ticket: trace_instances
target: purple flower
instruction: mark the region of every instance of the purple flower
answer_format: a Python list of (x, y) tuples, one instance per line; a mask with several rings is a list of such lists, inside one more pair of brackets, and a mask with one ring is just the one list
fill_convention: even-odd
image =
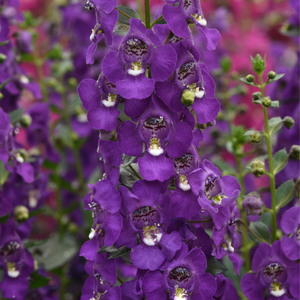
[(95, 186), (89, 185), (92, 192), (86, 195), (84, 199), (85, 207), (88, 210), (93, 210), (94, 220), (94, 224), (89, 235), (90, 240), (84, 243), (79, 254), (89, 260), (94, 260), (97, 254), (97, 252), (103, 245), (108, 246), (112, 246), (119, 237), (122, 227), (123, 222), (122, 217), (118, 212), (121, 204), (121, 198), (119, 193), (109, 180), (105, 179), (96, 183)]
[(195, 195), (198, 195), (198, 203), (203, 209), (210, 213), (217, 229), (220, 230), (230, 217), (230, 206), (240, 194), (241, 188), (237, 180), (233, 177), (228, 175), (221, 177), (222, 174), (219, 169), (215, 167), (212, 163), (207, 160), (204, 160), (200, 169), (194, 171), (186, 177)]
[(258, 193), (256, 192), (251, 192), (253, 193), (249, 193), (244, 200), (243, 199), (242, 205), (247, 215), (257, 215), (261, 214), (263, 205), (263, 203)]
[[(162, 14), (164, 18), (167, 22), (171, 29), (173, 33), (177, 36), (185, 39), (190, 37), (191, 33), (189, 29), (189, 23), (191, 22), (196, 24), (198, 30), (204, 37), (206, 46), (208, 50), (214, 50), (216, 47), (220, 39), (220, 33), (215, 29), (207, 29), (207, 22), (204, 17), (198, 0), (181, 0), (178, 6), (166, 5), (163, 7)], [(168, 3), (175, 3), (179, 1), (168, 1)]]
[[(166, 154), (172, 158), (180, 157), (187, 151), (191, 144), (193, 136), (192, 130), (187, 123), (181, 122), (178, 115), (170, 112), (160, 104), (158, 104), (159, 99), (153, 95), (153, 104), (141, 117), (137, 125), (129, 121), (124, 122), (119, 128), (118, 135), (119, 147), (125, 154), (139, 157), (138, 162), (141, 176), (147, 180), (158, 180), (163, 181), (168, 179), (172, 176), (173, 170), (173, 164), (172, 159), (167, 158)], [(143, 157), (143, 144), (145, 144), (145, 154)]]
[[(150, 29), (146, 29), (139, 19), (130, 18), (130, 30), (123, 40), (118, 51), (112, 51), (107, 54), (103, 61), (103, 73), (110, 82), (115, 83), (119, 94), (126, 99), (136, 98), (137, 99), (144, 99), (150, 96), (154, 89), (154, 83), (157, 81), (163, 81), (171, 76), (176, 64), (176, 52), (169, 46), (162, 46), (160, 40)], [(151, 73), (151, 78), (146, 77), (148, 67)]]
[[(161, 183), (157, 181), (150, 182), (141, 180), (134, 183), (132, 188), (133, 194), (126, 188), (120, 185), (120, 190), (124, 204), (121, 212), (125, 215), (123, 228), (120, 237), (116, 243), (118, 247), (124, 245), (132, 249), (131, 254), (131, 259), (134, 265), (141, 269), (157, 270), (166, 259), (170, 260), (181, 247), (182, 242), (179, 234), (175, 231), (167, 234), (165, 230), (165, 221), (168, 221), (168, 212), (162, 208), (168, 202), (167, 195), (163, 195), (167, 188), (167, 183)], [(137, 238), (136, 237), (137, 233), (141, 241), (140, 245), (136, 245)]]
[(145, 294), (148, 300), (165, 300), (170, 294), (170, 299), (212, 300), (216, 289), (216, 281), (212, 275), (205, 273), (207, 262), (204, 253), (199, 249), (194, 249), (188, 252), (188, 248), (184, 243), (182, 247), (171, 261), (166, 261), (160, 269), (165, 272), (163, 273), (157, 270), (153, 272), (148, 271), (143, 280)]
[(196, 114), (198, 123), (205, 124), (208, 122), (213, 122), (217, 115), (220, 109), (220, 103), (214, 96), (215, 85), (212, 78), (209, 76), (207, 68), (204, 64), (197, 63), (197, 61), (190, 51), (191, 47), (187, 44), (183, 42), (179, 42), (171, 46), (176, 50), (178, 58), (174, 76), (170, 80), (163, 82), (157, 82), (155, 86), (155, 90), (157, 94), (172, 111), (182, 111), (184, 107), (181, 101), (183, 91), (187, 90), (193, 93), (195, 97), (192, 107)]
[(292, 260), (296, 260), (300, 258), (300, 208), (298, 207), (292, 207), (283, 214), (281, 221), (281, 227), (283, 231), (286, 235), (282, 237), (281, 244), (283, 251), (288, 258)]
[(252, 263), (252, 269), (255, 274), (248, 274), (244, 275), (241, 281), (241, 286), (244, 293), (248, 299), (264, 300), (266, 289), (269, 293), (269, 297), (266, 299), (277, 299), (283, 300), (292, 298), (297, 300), (299, 297), (299, 268), (297, 264), (287, 258), (281, 248), (281, 241), (275, 241), (272, 246), (272, 247), (266, 243), (260, 244), (254, 255)]
[(85, 270), (90, 276), (86, 281), (83, 288), (82, 293), (81, 300), (99, 299), (108, 300), (121, 300), (121, 290), (119, 286), (112, 287), (116, 282), (117, 277), (116, 266), (115, 260), (109, 260), (109, 253), (100, 253), (96, 254), (95, 261), (88, 261), (85, 266)]
[(30, 32), (26, 31), (20, 31), (22, 32), (17, 32), (16, 40), (16, 44), (19, 51), (25, 53), (29, 53), (33, 51), (32, 36)]
[(237, 292), (231, 280), (227, 278), (222, 274), (218, 274), (216, 275), (217, 283), (217, 289), (214, 295), (214, 298), (218, 300), (224, 300), (228, 299), (235, 300), (239, 300), (239, 297)]
[[(109, 5), (102, 5), (105, 4), (100, 1), (93, 1), (87, 1), (91, 4), (86, 7), (93, 8), (95, 5), (96, 24), (90, 36), (90, 41), (93, 43), (89, 47), (87, 51), (86, 58), (86, 64), (94, 64), (94, 53), (97, 49), (97, 45), (105, 35), (107, 45), (112, 45), (113, 39), (113, 30), (118, 20), (118, 11), (113, 9), (106, 9), (106, 11), (102, 11), (102, 9)], [(113, 0), (109, 2), (114, 2)], [(109, 1), (104, 1), (107, 2)]]

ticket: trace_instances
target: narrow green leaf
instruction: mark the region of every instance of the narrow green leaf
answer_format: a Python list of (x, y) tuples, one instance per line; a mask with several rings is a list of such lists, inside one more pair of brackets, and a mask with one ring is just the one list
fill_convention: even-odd
[[(132, 9), (121, 5), (119, 6), (116, 7), (116, 8), (132, 18), (136, 19), (140, 19), (140, 17), (138, 13)], [(121, 13), (119, 11), (118, 21), (124, 24), (129, 25), (129, 18)]]
[(20, 120), (22, 116), (24, 109), (22, 108), (15, 110), (9, 113), (11, 123), (14, 124)]
[[(293, 179), (290, 179), (278, 187), (275, 193), (276, 202), (277, 206), (279, 204), (286, 199), (286, 198), (290, 193), (294, 186), (294, 182)], [(294, 193), (293, 191), (288, 199), (288, 201), (284, 203), (286, 205), (293, 199)]]
[(10, 213), (4, 216), (0, 217), (0, 223), (2, 223), (2, 224), (6, 222), (9, 218), (10, 217)]
[(23, 244), (26, 250), (27, 249), (32, 247), (36, 247), (42, 245), (48, 241), (48, 238), (39, 240), (29, 239), (25, 239), (23, 242)]
[(244, 134), (244, 136), (248, 136), (256, 131), (252, 130), (249, 130), (251, 131), (246, 131)]
[(242, 77), (244, 78), (240, 78), (241, 81), (251, 86), (257, 86), (257, 84), (253, 82), (248, 82), (246, 78), (247, 77)]
[(30, 276), (31, 280), (29, 288), (32, 289), (36, 289), (47, 285), (51, 278), (45, 277), (41, 275), (36, 271), (30, 274)]
[(10, 82), (11, 79), (10, 78), (8, 79), (1, 84), (0, 85), (0, 90), (5, 87), (5, 85), (9, 82)]
[(57, 168), (57, 164), (49, 160), (45, 159), (43, 162), (43, 165), (42, 166), (47, 169), (55, 170)]
[(278, 80), (284, 76), (285, 74), (286, 73), (282, 74), (276, 74), (275, 78), (273, 79), (267, 79), (269, 80), (265, 83), (268, 84)]
[[(270, 241), (270, 235), (268, 227), (263, 223), (259, 221), (257, 222), (252, 222), (249, 227), (257, 236), (269, 243)], [(257, 238), (250, 233), (251, 238), (258, 243), (262, 243)]]
[(98, 253), (110, 253), (109, 259), (112, 259), (117, 257), (121, 257), (129, 253), (130, 253), (131, 249), (126, 247), (127, 246), (123, 246), (118, 249), (114, 245), (110, 247), (101, 246), (103, 247), (99, 250), (98, 249)]
[(3, 161), (0, 160), (0, 185), (3, 185), (6, 181), (9, 176), (10, 173), (6, 170), (5, 163), (4, 165)]
[[(273, 133), (274, 133), (281, 129), (283, 125), (282, 123), (281, 122), (283, 121), (281, 117), (276, 117), (272, 118), (268, 121), (269, 125), (270, 132), (275, 126), (277, 126)], [(282, 124), (278, 125), (280, 123)]]
[(133, 163), (136, 159), (137, 157), (127, 155), (123, 154), (123, 160), (122, 158), (123, 162), (125, 168), (126, 167)]
[(208, 273), (214, 276), (218, 274), (223, 273), (228, 270), (222, 265), (222, 263), (218, 261), (215, 257), (212, 257), (208, 260), (207, 265), (206, 273)]
[[(275, 171), (279, 165), (285, 160), (288, 155), (288, 154), (285, 148), (276, 153), (273, 158), (274, 168)], [(287, 159), (286, 162), (277, 170), (276, 174), (282, 170), (286, 165), (288, 161)]]
[[(120, 171), (120, 176), (119, 178), (120, 184), (126, 186), (126, 187), (131, 189), (134, 183), (134, 182), (138, 181), (138, 179), (130, 169), (131, 168), (127, 167), (126, 168), (122, 165), (121, 164)], [(136, 170), (138, 170), (138, 167), (137, 164), (132, 164), (131, 166)], [(140, 173), (138, 171), (136, 172)]]
[(0, 46), (1, 46), (5, 45), (9, 43), (9, 40), (2, 42), (0, 42)]

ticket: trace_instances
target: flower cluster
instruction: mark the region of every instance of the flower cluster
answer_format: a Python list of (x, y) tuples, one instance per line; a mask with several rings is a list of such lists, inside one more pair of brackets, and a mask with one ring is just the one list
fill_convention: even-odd
[[(84, 197), (85, 208), (93, 212), (94, 222), (89, 235), (89, 240), (82, 246), (80, 254), (87, 259), (86, 270), (90, 276), (84, 286), (81, 299), (171, 299), (211, 299), (222, 296), (228, 283), (227, 296), (238, 297), (231, 283), (207, 272), (207, 262), (222, 258), (228, 254), (238, 274), (242, 262), (232, 244), (240, 247), (239, 237), (236, 233), (234, 218), (235, 201), (242, 190), (238, 182), (233, 176), (223, 176), (219, 169), (207, 160), (201, 161), (197, 150), (203, 137), (201, 130), (197, 129), (195, 115), (198, 124), (213, 123), (220, 109), (220, 104), (215, 97), (215, 85), (207, 67), (200, 59), (200, 54), (191, 40), (189, 23), (195, 23), (197, 28), (204, 36), (208, 50), (214, 50), (221, 36), (217, 30), (208, 28), (198, 1), (183, 1), (168, 1), (161, 13), (166, 20), (166, 24), (156, 24), (151, 28), (147, 27), (138, 19), (130, 18), (128, 33), (121, 39), (118, 48), (107, 53), (103, 60), (102, 71), (97, 80), (84, 78), (79, 85), (78, 92), (91, 127), (100, 131), (98, 150), (103, 166), (103, 178), (94, 185), (89, 185), (91, 192)], [(96, 27), (92, 29), (91, 42), (86, 57), (88, 63), (92, 63), (97, 44), (104, 35), (109, 46), (112, 33), (118, 14), (124, 13), (100, 1), (87, 1), (86, 8), (96, 12)], [(120, 286), (114, 286), (117, 280), (116, 258), (125, 254), (136, 269), (136, 279), (124, 283)], [(201, 223), (207, 223), (213, 230), (213, 240), (208, 236)], [(130, 184), (121, 174), (129, 170), (133, 179)], [(127, 121), (119, 119), (123, 106)], [(112, 257), (113, 251), (121, 254)]]

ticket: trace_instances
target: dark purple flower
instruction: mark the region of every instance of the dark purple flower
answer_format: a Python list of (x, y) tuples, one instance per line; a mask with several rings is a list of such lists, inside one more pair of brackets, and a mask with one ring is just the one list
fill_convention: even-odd
[(30, 32), (26, 31), (16, 32), (16, 44), (19, 51), (25, 53), (29, 53), (33, 51), (33, 49), (32, 36)]
[(96, 183), (95, 186), (89, 185), (92, 192), (86, 195), (84, 199), (85, 207), (88, 210), (93, 210), (94, 224), (89, 235), (90, 240), (84, 243), (79, 254), (89, 260), (94, 260), (97, 254), (97, 252), (103, 245), (108, 246), (112, 246), (119, 237), (122, 227), (123, 220), (121, 215), (118, 213), (121, 203), (121, 198), (119, 193), (109, 180), (105, 179)]
[(81, 300), (99, 299), (108, 300), (121, 300), (121, 290), (119, 286), (113, 287), (115, 283), (117, 278), (116, 265), (115, 260), (109, 260), (109, 253), (100, 253), (96, 254), (95, 261), (89, 261), (86, 263), (85, 270), (90, 276), (86, 281), (83, 288), (82, 293)]
[[(105, 36), (107, 45), (112, 45), (113, 39), (113, 30), (118, 20), (118, 11), (113, 9), (109, 13), (105, 12), (98, 8), (97, 3), (95, 9), (96, 20), (96, 24), (90, 36), (90, 40), (92, 43), (89, 47), (87, 51), (86, 58), (86, 63), (89, 64), (93, 64), (94, 62), (94, 52), (96, 51), (98, 43), (100, 42), (103, 37), (104, 36)], [(100, 2), (98, 1), (93, 1), (89, 3), (96, 2)], [(91, 8), (95, 6), (93, 5), (92, 4)]]
[(299, 299), (299, 268), (297, 264), (287, 258), (281, 248), (281, 241), (275, 241), (272, 246), (272, 247), (266, 243), (260, 244), (254, 255), (252, 263), (252, 269), (254, 273), (244, 275), (241, 281), (242, 290), (248, 299), (264, 300), (266, 289), (269, 293), (268, 299), (276, 299), (285, 300), (290, 298), (295, 299)]
[(169, 293), (171, 299), (212, 300), (216, 289), (216, 281), (212, 275), (205, 273), (207, 262), (204, 253), (199, 249), (194, 249), (188, 252), (188, 248), (184, 243), (182, 247), (171, 261), (166, 261), (160, 269), (165, 272), (163, 273), (157, 270), (153, 272), (148, 271), (143, 280), (145, 294), (148, 300), (163, 300), (167, 299)]
[(220, 103), (214, 96), (215, 86), (212, 78), (209, 76), (207, 68), (204, 64), (197, 63), (197, 61), (190, 51), (191, 47), (183, 42), (179, 42), (171, 46), (176, 50), (178, 58), (174, 76), (170, 80), (163, 82), (157, 82), (155, 86), (155, 90), (157, 94), (173, 112), (183, 111), (184, 105), (181, 101), (183, 91), (187, 90), (194, 94), (195, 98), (192, 107), (197, 116), (197, 122), (203, 124), (214, 121), (220, 109)]
[[(171, 158), (181, 157), (189, 148), (193, 139), (192, 130), (187, 123), (181, 122), (177, 114), (171, 113), (158, 102), (160, 100), (153, 95), (153, 103), (150, 107), (141, 117), (137, 125), (129, 121), (124, 122), (119, 128), (118, 135), (119, 147), (125, 154), (139, 157), (138, 162), (141, 176), (147, 180), (157, 180), (164, 181), (171, 177), (173, 172), (173, 164), (172, 160), (166, 157), (166, 153)], [(143, 144), (145, 144), (145, 154), (143, 157)]]
[(292, 260), (296, 260), (300, 258), (300, 208), (298, 207), (292, 207), (283, 214), (281, 221), (281, 227), (283, 231), (286, 235), (282, 237), (281, 244), (283, 251), (288, 258)]
[(218, 274), (216, 275), (217, 283), (217, 289), (214, 295), (214, 298), (218, 300), (228, 300), (226, 299), (235, 300), (239, 300), (239, 297), (237, 292), (231, 280), (227, 278), (222, 274)]
[[(220, 39), (220, 33), (215, 29), (211, 29), (207, 28), (207, 22), (204, 17), (198, 0), (181, 0), (178, 6), (166, 5), (163, 7), (162, 14), (164, 18), (167, 22), (171, 29), (173, 33), (177, 36), (185, 39), (190, 37), (191, 33), (189, 29), (189, 23), (195, 23), (199, 32), (204, 36), (206, 46), (208, 50), (214, 50), (216, 47)], [(173, 1), (174, 3), (179, 1)]]
[[(168, 212), (162, 208), (163, 204), (168, 201), (167, 199), (168, 195), (163, 195), (167, 188), (167, 184), (156, 181), (150, 182), (141, 180), (134, 183), (132, 188), (133, 194), (126, 188), (120, 185), (120, 191), (123, 199), (124, 205), (121, 212), (125, 215), (123, 228), (119, 238), (116, 244), (118, 247), (124, 245), (132, 249), (131, 254), (131, 260), (136, 267), (146, 270), (147, 269), (154, 270), (158, 269), (165, 260), (173, 258), (177, 250), (181, 249), (181, 239), (179, 234), (175, 231), (167, 234), (164, 228), (165, 221), (168, 221)], [(137, 234), (140, 236), (141, 243), (137, 246)]]
[[(123, 40), (118, 51), (112, 51), (107, 54), (103, 61), (102, 67), (104, 75), (110, 82), (115, 83), (119, 94), (126, 99), (136, 98), (137, 99), (144, 99), (150, 96), (154, 89), (154, 83), (157, 81), (163, 81), (170, 77), (175, 68), (176, 60), (176, 52), (169, 46), (162, 46), (160, 40), (150, 29), (146, 29), (139, 19), (130, 18), (130, 30)], [(151, 73), (151, 78), (146, 77), (146, 73), (148, 66)]]

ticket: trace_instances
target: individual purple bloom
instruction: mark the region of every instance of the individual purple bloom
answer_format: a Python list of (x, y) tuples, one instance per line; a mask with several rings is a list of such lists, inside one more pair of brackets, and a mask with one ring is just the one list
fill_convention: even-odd
[(167, 299), (169, 294), (170, 299), (180, 300), (178, 299), (205, 300), (212, 300), (216, 289), (216, 281), (212, 275), (205, 273), (207, 262), (204, 253), (199, 249), (194, 249), (188, 252), (188, 248), (184, 243), (182, 247), (171, 261), (166, 261), (161, 268), (164, 272), (163, 274), (158, 270), (153, 272), (148, 271), (143, 280), (145, 294), (148, 300), (163, 300)]
[[(141, 117), (137, 125), (129, 121), (124, 122), (119, 128), (118, 135), (119, 147), (126, 155), (138, 156), (139, 169), (142, 177), (148, 180), (156, 180), (164, 181), (171, 177), (173, 172), (173, 164), (172, 160), (166, 157), (166, 153), (171, 158), (179, 157), (187, 151), (191, 144), (193, 136), (192, 131), (187, 123), (181, 122), (178, 115), (168, 112), (168, 109), (158, 104), (159, 99), (153, 95), (153, 104)], [(146, 151), (143, 157), (143, 144), (145, 144)]]
[(249, 193), (245, 198), (242, 203), (242, 205), (247, 215), (257, 215), (261, 214), (263, 205), (263, 203), (258, 193), (256, 192), (251, 192), (253, 193)]
[(19, 51), (25, 53), (29, 53), (33, 51), (33, 49), (32, 36), (30, 32), (26, 31), (16, 32), (16, 45)]
[(32, 120), (31, 124), (27, 129), (27, 140), (30, 146), (38, 145), (42, 146), (46, 157), (50, 160), (55, 162), (59, 162), (59, 155), (54, 148), (50, 140), (49, 131), (50, 116), (49, 113), (49, 106), (45, 103), (36, 103), (27, 111), (30, 116)]
[(120, 113), (118, 109), (118, 105), (120, 98), (118, 95), (114, 84), (110, 84), (104, 76), (100, 76), (98, 81), (91, 79), (86, 79), (82, 80), (78, 88), (78, 92), (84, 108), (88, 111), (88, 116), (87, 114), (88, 121), (91, 127), (95, 129), (103, 129), (107, 131), (111, 131), (114, 130), (117, 124), (117, 119)]
[(112, 287), (115, 283), (117, 278), (116, 265), (115, 260), (109, 260), (109, 253), (100, 253), (96, 255), (95, 261), (89, 261), (86, 263), (85, 270), (90, 276), (86, 281), (83, 288), (82, 293), (81, 300), (99, 299), (110, 300), (121, 300), (121, 290), (119, 286)]
[(212, 235), (215, 246), (215, 248), (212, 253), (217, 259), (221, 259), (228, 254), (228, 258), (232, 261), (236, 274), (239, 275), (239, 270), (242, 264), (242, 260), (237, 253), (237, 249), (234, 249), (226, 239), (227, 227), (228, 226), (224, 226), (221, 230), (217, 230), (214, 226)]
[(87, 0), (85, 7), (89, 10), (95, 6), (99, 9), (103, 11), (108, 14), (112, 12), (115, 8), (117, 4), (117, 0)]
[[(156, 181), (150, 182), (141, 180), (134, 183), (132, 188), (133, 194), (126, 188), (120, 185), (120, 190), (124, 204), (121, 212), (125, 215), (124, 224), (120, 237), (116, 243), (118, 247), (124, 245), (132, 249), (130, 256), (133, 263), (136, 267), (145, 270), (147, 269), (154, 270), (158, 269), (165, 260), (173, 258), (177, 250), (181, 249), (181, 239), (179, 234), (175, 231), (167, 234), (164, 229), (164, 222), (169, 213), (162, 209), (162, 203), (167, 201), (168, 196), (163, 194), (167, 188), (167, 184)], [(137, 233), (140, 237), (141, 243), (136, 246), (136, 237)]]
[(220, 34), (217, 30), (213, 28), (211, 29), (207, 28), (207, 22), (204, 17), (198, 0), (181, 0), (178, 6), (166, 5), (163, 7), (162, 14), (164, 18), (167, 22), (171, 29), (173, 33), (177, 36), (185, 39), (190, 37), (191, 33), (189, 29), (189, 23), (192, 22), (196, 24), (198, 30), (204, 37), (206, 46), (208, 50), (214, 50), (216, 47), (220, 39)]
[[(9, 200), (4, 193), (0, 192), (0, 217), (4, 216), (11, 212), (13, 207), (11, 201), (9, 201)], [(0, 233), (1, 235), (1, 230)]]
[[(90, 36), (90, 40), (92, 43), (89, 47), (87, 51), (86, 58), (86, 63), (89, 64), (93, 64), (94, 62), (94, 52), (96, 51), (98, 43), (100, 42), (103, 37), (104, 36), (105, 36), (107, 45), (112, 45), (113, 39), (113, 30), (118, 20), (118, 11), (113, 9), (113, 10), (108, 13), (104, 12), (100, 9), (98, 8), (96, 3), (95, 11), (96, 19), (96, 24)], [(93, 4), (92, 6), (88, 6), (90, 7), (93, 8)], [(89, 3), (96, 2), (94, 1), (93, 1)]]
[(272, 299), (284, 300), (292, 298), (297, 300), (299, 297), (299, 269), (297, 264), (287, 258), (281, 248), (281, 241), (275, 241), (272, 246), (272, 247), (266, 243), (260, 244), (254, 255), (252, 263), (252, 269), (254, 273), (244, 275), (241, 281), (241, 287), (243, 292), (248, 299), (264, 300), (266, 289), (269, 293), (268, 299)]
[(2, 230), (0, 238), (0, 265), (4, 270), (4, 278), (0, 284), (0, 288), (2, 292), (3, 297), (8, 298), (21, 298), (26, 292), (29, 287), (29, 283), (27, 279), (29, 275), (34, 269), (34, 264), (32, 256), (27, 250), (25, 250), (19, 236), (18, 235), (15, 230), (15, 224), (9, 221), (2, 225)]
[(300, 208), (298, 207), (292, 207), (283, 214), (281, 221), (281, 228), (286, 235), (282, 237), (281, 244), (283, 251), (288, 258), (292, 260), (296, 260), (300, 258)]
[(10, 118), (8, 114), (4, 112), (2, 108), (0, 108), (0, 156), (1, 162), (2, 160), (5, 165), (7, 163), (10, 155), (9, 152), (8, 143), (9, 135), (12, 130), (12, 127), (10, 123)]
[(222, 174), (219, 169), (215, 167), (212, 163), (207, 160), (204, 160), (200, 169), (194, 171), (186, 177), (195, 195), (198, 195), (198, 203), (202, 208), (210, 213), (218, 230), (225, 224), (231, 215), (230, 212), (230, 206), (240, 194), (241, 188), (237, 180), (233, 177), (228, 175), (221, 177)]
[(218, 274), (216, 275), (217, 283), (217, 289), (214, 295), (214, 298), (218, 300), (239, 300), (239, 297), (237, 292), (231, 280), (227, 278), (222, 274)]
[(79, 254), (89, 260), (94, 260), (98, 250), (104, 245), (107, 246), (112, 246), (119, 237), (122, 227), (123, 220), (121, 215), (118, 213), (121, 203), (121, 198), (119, 193), (109, 180), (105, 179), (96, 183), (95, 186), (89, 185), (92, 192), (86, 195), (84, 199), (85, 207), (88, 210), (93, 210), (94, 220), (94, 224), (89, 235), (90, 240), (84, 243)]
[(138, 295), (134, 293), (135, 281), (133, 280), (125, 282), (121, 285), (122, 296), (122, 300), (141, 300), (144, 298), (144, 294), (142, 295)]
[(195, 99), (192, 105), (192, 108), (195, 112), (197, 116), (197, 122), (203, 124), (214, 121), (220, 109), (220, 103), (214, 96), (215, 86), (212, 78), (209, 76), (207, 68), (203, 63), (199, 64), (190, 51), (189, 46), (181, 41), (172, 45), (176, 51), (178, 58), (174, 76), (170, 80), (163, 82), (157, 82), (155, 86), (155, 90), (157, 94), (173, 112), (183, 111), (184, 105), (181, 101), (183, 91), (188, 90), (195, 94)]
[[(174, 70), (176, 62), (176, 52), (169, 46), (162, 46), (158, 37), (153, 33), (151, 29), (146, 29), (139, 19), (130, 18), (130, 30), (123, 40), (118, 51), (112, 51), (107, 54), (103, 61), (102, 65), (104, 74), (109, 81), (116, 84), (117, 89), (120, 95), (126, 99), (134, 98), (139, 99), (144, 99), (150, 96), (154, 89), (154, 83), (157, 81), (163, 81), (170, 77)], [(148, 66), (151, 73), (151, 78), (146, 77), (146, 72)]]

